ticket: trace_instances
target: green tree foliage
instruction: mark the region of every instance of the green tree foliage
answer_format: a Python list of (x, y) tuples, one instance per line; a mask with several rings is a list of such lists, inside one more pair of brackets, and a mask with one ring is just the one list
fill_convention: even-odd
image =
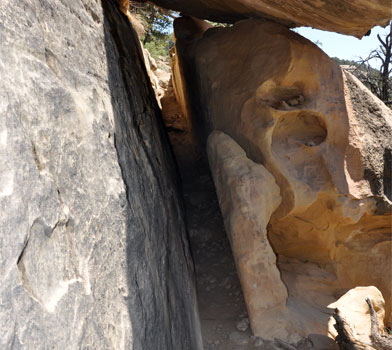
[(206, 22), (210, 24), (214, 27), (221, 27), (226, 28), (231, 27), (234, 25), (231, 23), (225, 23), (215, 22), (207, 20), (205, 20)]
[(141, 19), (144, 30), (144, 37), (141, 39), (145, 48), (149, 50), (151, 55), (155, 58), (159, 56), (167, 56), (170, 49), (174, 45), (171, 32), (172, 22), (175, 17), (175, 12), (162, 9), (148, 2), (141, 3), (132, 1), (130, 4), (130, 11), (136, 14)]

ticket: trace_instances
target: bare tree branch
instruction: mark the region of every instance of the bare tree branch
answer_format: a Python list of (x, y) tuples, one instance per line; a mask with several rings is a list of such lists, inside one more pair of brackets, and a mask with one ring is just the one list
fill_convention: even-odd
[[(369, 87), (371, 91), (381, 99), (384, 103), (392, 105), (392, 80), (391, 76), (392, 72), (392, 20), (389, 25), (389, 30), (383, 39), (378, 33), (377, 38), (380, 44), (378, 48), (371, 51), (366, 58), (361, 58), (357, 62), (355, 71), (353, 72), (363, 83)], [(381, 63), (379, 67), (378, 72), (370, 66), (370, 61), (375, 59), (379, 60)]]
[(377, 37), (380, 42), (382, 45), (382, 46), (387, 47), (387, 45), (381, 38), (379, 34), (377, 34)]

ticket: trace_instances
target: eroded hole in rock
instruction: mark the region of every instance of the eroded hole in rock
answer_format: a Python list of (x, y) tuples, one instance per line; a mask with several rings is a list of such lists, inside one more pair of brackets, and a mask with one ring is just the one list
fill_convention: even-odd
[[(322, 156), (322, 149), (319, 148), (325, 143), (327, 136), (327, 130), (324, 122), (322, 118), (311, 111), (304, 111), (296, 112), (292, 111), (284, 114), (278, 119), (272, 134), (272, 141), (271, 150), (273, 155), (280, 164), (279, 168), (282, 173), (294, 179), (297, 183), (290, 186), (291, 190), (294, 195), (297, 187), (297, 193), (299, 186), (303, 186), (305, 192), (309, 187), (316, 192), (328, 186), (331, 180), (329, 171), (325, 166)], [(305, 196), (297, 194), (297, 202), (301, 200)], [(287, 196), (284, 196), (283, 202), (287, 201)], [(310, 197), (308, 193), (306, 197)]]
[(273, 133), (272, 144), (272, 148), (277, 150), (279, 152), (287, 152), (288, 148), (304, 146), (311, 147), (317, 146), (324, 142), (327, 137), (327, 130), (322, 118), (306, 111), (295, 113), (288, 113), (279, 118), (279, 119)]
[(291, 86), (277, 86), (274, 82), (268, 81), (256, 90), (256, 100), (259, 104), (263, 104), (271, 107), (278, 110), (288, 110), (300, 108), (305, 102), (305, 98), (303, 92), (302, 83), (296, 83)]

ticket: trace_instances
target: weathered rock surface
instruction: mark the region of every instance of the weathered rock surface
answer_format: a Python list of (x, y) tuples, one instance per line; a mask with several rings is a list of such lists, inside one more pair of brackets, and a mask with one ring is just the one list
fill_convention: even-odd
[[(392, 139), (392, 112), (369, 92), (360, 82), (329, 59), (319, 48), (300, 36), (277, 24), (263, 21), (251, 20), (238, 22), (231, 28), (215, 28), (207, 30), (203, 24), (186, 17), (175, 21), (177, 55), (183, 76), (174, 79), (184, 79), (187, 107), (205, 142), (209, 133), (215, 130), (223, 131), (235, 141), (252, 161), (263, 165), (274, 177), (280, 189), (282, 203), (272, 215), (268, 227), (268, 237), (276, 254), (284, 282), (290, 295), (287, 304), (291, 319), (300, 334), (328, 334), (329, 305), (352, 287), (374, 285), (381, 291), (386, 301), (386, 317), (390, 320), (391, 300), (391, 192), (390, 179)], [(259, 194), (269, 189), (261, 188), (253, 190)], [(241, 218), (233, 217), (232, 227)], [(253, 309), (248, 309), (250, 318), (254, 318)], [(253, 324), (251, 328), (260, 329)]]
[(217, 0), (213, 1), (203, 0), (153, 0), (152, 2), (160, 6), (182, 12), (182, 14), (220, 22), (230, 22), (250, 18), (265, 18), (289, 26), (307, 26), (362, 37), (368, 30), (377, 25), (386, 26), (391, 18), (391, 5), (389, 0), (336, 0), (330, 1), (288, 0), (284, 1), (268, 0), (257, 0), (253, 1), (239, 0)]
[[(383, 332), (383, 322), (385, 315), (384, 306), (385, 302), (382, 295), (378, 289), (374, 287), (359, 287), (352, 289), (346, 293), (335, 302), (328, 307), (332, 309), (338, 308), (341, 316), (345, 318), (348, 323), (349, 321), (356, 337), (360, 342), (372, 344), (369, 336), (369, 332), (371, 325), (369, 310), (369, 308), (365, 300), (366, 298), (370, 299), (377, 314), (378, 321), (381, 326), (380, 332)], [(337, 334), (335, 327), (334, 329), (335, 320), (330, 320), (329, 325), (329, 333), (335, 338)]]
[(129, 24), (111, 2), (87, 0), (67, 1), (26, 0), (22, 2), (5, 0), (0, 3), (0, 277), (0, 349), (201, 349), (200, 335), (193, 280), (193, 268), (188, 249), (182, 207), (177, 188), (175, 167), (156, 102), (143, 65), (141, 50)]
[(273, 176), (260, 164), (255, 163), (246, 157), (244, 150), (228, 136), (222, 132), (214, 131), (208, 138), (207, 152), (214, 180), (225, 225), (236, 261), (237, 268), (248, 310), (252, 310), (250, 317), (253, 331), (262, 338), (272, 340), (286, 330), (285, 305), (287, 297), (287, 292), (276, 266), (276, 257), (268, 241), (266, 227), (273, 211), (277, 208), (281, 200), (279, 188), (276, 184)]

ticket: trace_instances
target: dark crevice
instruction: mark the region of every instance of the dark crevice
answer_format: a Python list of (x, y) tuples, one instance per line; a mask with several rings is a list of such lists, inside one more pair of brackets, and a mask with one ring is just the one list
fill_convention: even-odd
[(392, 150), (390, 149), (385, 149), (383, 159), (384, 159), (383, 180), (384, 189), (384, 193), (387, 198), (392, 201)]
[(17, 260), (17, 265), (19, 266), (20, 263), (26, 251), (29, 241), (29, 235), (26, 239), (26, 242), (25, 240), (24, 245), (19, 256)]
[(199, 349), (200, 337), (198, 331), (197, 316), (194, 312), (194, 291), (192, 283), (193, 271), (191, 258), (188, 247), (182, 207), (177, 169), (158, 105), (144, 66), (141, 49), (137, 37), (126, 16), (122, 14), (110, 0), (103, 0), (105, 44), (108, 66), (108, 78), (112, 101), (115, 131), (114, 142), (122, 177), (126, 191), (124, 209), (127, 220), (127, 282), (130, 294), (128, 301), (129, 314), (133, 332), (133, 346), (134, 350), (149, 349)]
[(37, 167), (40, 173), (43, 169), (43, 167), (40, 161), (39, 160), (37, 153), (37, 151), (34, 143), (32, 142), (34, 141), (31, 141), (32, 150), (33, 156), (33, 158)]

